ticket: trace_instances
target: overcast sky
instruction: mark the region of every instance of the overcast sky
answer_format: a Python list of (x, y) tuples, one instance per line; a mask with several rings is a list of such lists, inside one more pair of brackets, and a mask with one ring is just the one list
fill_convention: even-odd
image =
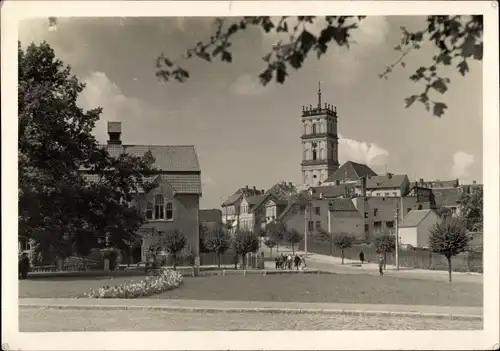
[(319, 61), (312, 55), (302, 69), (293, 72), (284, 85), (273, 83), (263, 88), (257, 81), (258, 74), (265, 66), (261, 58), (278, 39), (276, 35), (250, 30), (235, 37), (233, 44), (233, 64), (209, 63), (193, 60), (185, 65), (192, 77), (185, 83), (160, 83), (155, 76), (155, 59), (162, 52), (174, 58), (191, 45), (210, 36), (212, 18), (172, 18), (60, 19), (55, 30), (50, 30), (46, 19), (20, 22), (19, 35), (23, 44), (45, 40), (54, 48), (58, 57), (73, 68), (75, 73), (87, 86), (79, 101), (83, 108), (104, 107), (103, 115), (95, 130), (98, 141), (106, 142), (106, 120), (122, 121), (123, 139), (124, 144), (195, 144), (202, 168), (203, 188), (202, 208), (220, 207), (221, 201), (241, 186), (252, 185), (266, 189), (281, 180), (301, 183), (301, 105), (315, 104), (318, 80), (322, 82), (323, 100), (336, 105), (339, 115), (339, 155), (341, 164), (348, 160), (366, 163), (378, 172), (406, 173), (410, 178), (482, 180), (482, 64), (470, 62), (471, 73), (462, 78), (453, 68), (443, 71), (452, 81), (449, 91), (440, 99), (449, 105), (443, 118), (434, 117), (418, 103), (409, 109), (404, 108), (404, 98), (422, 90), (407, 78), (421, 65), (429, 66), (434, 50), (428, 45), (411, 55), (405, 68), (399, 68), (385, 81), (378, 77), (386, 65), (399, 58), (393, 48), (399, 42), (401, 25), (411, 29), (425, 26), (424, 17), (367, 17), (353, 35), (357, 44), (348, 50), (335, 48)]

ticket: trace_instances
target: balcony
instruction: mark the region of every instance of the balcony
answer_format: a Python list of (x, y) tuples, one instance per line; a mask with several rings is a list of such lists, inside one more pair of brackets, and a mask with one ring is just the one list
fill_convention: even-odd
[(302, 161), (301, 166), (313, 166), (320, 165), (339, 166), (339, 163), (333, 160), (323, 159), (319, 159), (315, 160), (304, 160)]
[(319, 138), (331, 138), (337, 140), (338, 140), (338, 136), (336, 134), (329, 132), (325, 133), (317, 133), (303, 134), (301, 137), (302, 140), (314, 139)]

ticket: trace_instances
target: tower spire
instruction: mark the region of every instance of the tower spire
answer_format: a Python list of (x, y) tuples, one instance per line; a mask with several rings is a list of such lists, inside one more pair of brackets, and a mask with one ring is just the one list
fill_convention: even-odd
[(318, 83), (318, 108), (321, 108), (321, 85), (319, 80)]

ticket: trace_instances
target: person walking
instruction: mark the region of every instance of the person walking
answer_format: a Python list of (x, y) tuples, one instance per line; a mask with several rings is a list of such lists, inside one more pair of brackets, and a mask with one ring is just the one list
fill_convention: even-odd
[(383, 274), (384, 259), (382, 255), (380, 255), (379, 258), (379, 272), (382, 277), (384, 273)]
[(29, 270), (30, 270), (30, 263), (28, 255), (26, 252), (23, 252), (19, 261), (19, 265), (18, 266), (20, 278), (24, 280), (25, 279), (27, 279)]
[(301, 260), (298, 254), (296, 254), (294, 258), (294, 263), (297, 271), (298, 269), (299, 271), (300, 262)]
[(362, 265), (364, 263), (365, 257), (364, 252), (361, 250), (359, 254), (359, 258)]

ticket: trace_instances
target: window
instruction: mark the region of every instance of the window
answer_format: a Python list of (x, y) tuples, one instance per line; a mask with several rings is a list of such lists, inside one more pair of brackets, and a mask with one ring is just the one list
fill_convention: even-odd
[(378, 210), (379, 209), (375, 208), (373, 210), (373, 216), (376, 217), (378, 212)]
[(374, 224), (374, 231), (376, 232), (380, 232), (382, 228), (382, 223), (379, 221), (375, 221)]
[(316, 231), (322, 230), (321, 229), (321, 221), (316, 221), (315, 224)]
[(313, 160), (317, 160), (317, 150), (315, 149), (313, 149), (312, 154), (312, 158)]
[(164, 219), (164, 197), (161, 195), (156, 195), (155, 198), (155, 219)]
[(423, 208), (423, 206), (422, 205), (418, 205), (418, 210), (422, 210)]
[(394, 222), (392, 221), (387, 221), (386, 223), (386, 227), (389, 228), (394, 228)]
[(314, 229), (314, 223), (313, 221), (309, 221), (308, 224), (308, 229), (309, 231), (313, 231)]
[(315, 213), (316, 215), (320, 215), (320, 207), (315, 207)]
[(366, 224), (364, 226), (364, 231), (367, 232), (369, 231), (369, 226), (370, 225)]
[(397, 192), (393, 192), (393, 196), (397, 196)]
[(365, 212), (364, 215), (365, 218), (368, 218), (368, 212)]
[(389, 193), (387, 192), (385, 192), (385, 196), (389, 196)]
[(148, 202), (147, 205), (146, 214), (146, 218), (149, 220), (153, 219), (153, 204), (150, 202)]
[(312, 134), (316, 134), (317, 132), (317, 125), (314, 123), (312, 126)]
[(166, 207), (166, 219), (169, 220), (173, 220), (173, 206), (172, 202), (167, 202)]

